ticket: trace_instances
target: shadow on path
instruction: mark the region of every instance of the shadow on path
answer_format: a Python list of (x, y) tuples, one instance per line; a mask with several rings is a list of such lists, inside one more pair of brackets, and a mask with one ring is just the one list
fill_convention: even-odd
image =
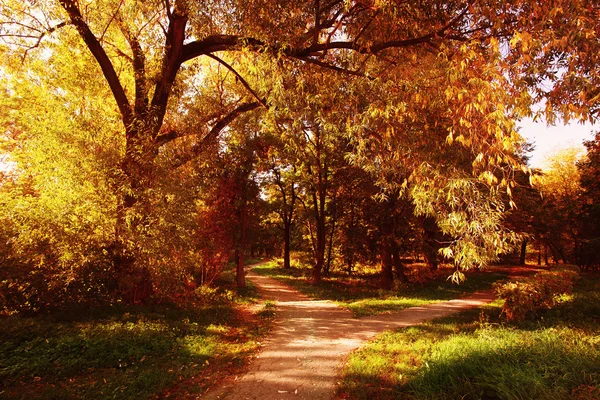
[(334, 302), (312, 300), (305, 295), (273, 279), (249, 271), (246, 278), (256, 285), (265, 299), (276, 301), (277, 313), (274, 329), (263, 345), (263, 349), (250, 365), (246, 374), (203, 395), (202, 399), (225, 399), (232, 400), (253, 399), (260, 400), (283, 399), (331, 399), (335, 392), (335, 379), (339, 374), (342, 362), (350, 352), (383, 331), (415, 325), (431, 319), (442, 317), (470, 308), (481, 306), (494, 300), (493, 291), (476, 293), (467, 297), (420, 307), (414, 307), (393, 313), (357, 319), (353, 317), (351, 312), (338, 306)]

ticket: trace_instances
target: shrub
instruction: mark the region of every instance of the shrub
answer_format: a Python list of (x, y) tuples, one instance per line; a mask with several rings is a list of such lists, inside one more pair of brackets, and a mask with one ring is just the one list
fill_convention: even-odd
[(517, 282), (500, 283), (494, 286), (498, 297), (505, 300), (501, 315), (502, 315), (509, 321), (520, 321), (526, 318), (528, 314), (532, 314), (543, 309), (549, 309), (556, 305), (560, 296), (571, 292), (574, 279), (577, 275), (574, 271), (564, 270), (560, 271), (546, 271), (533, 276), (522, 279)]
[(573, 255), (574, 263), (579, 267), (580, 271), (585, 272), (591, 270), (596, 270), (600, 269), (600, 237), (587, 240), (582, 240), (580, 244), (575, 249)]
[(42, 311), (59, 310), (98, 306), (119, 301), (117, 294), (117, 284), (116, 275), (112, 264), (106, 255), (100, 250), (95, 251), (91, 249), (87, 260), (80, 265), (64, 266), (48, 257), (49, 262), (33, 266), (17, 258), (7, 259), (6, 263), (0, 264), (0, 314), (11, 314), (16, 312), (27, 313), (34, 313)]

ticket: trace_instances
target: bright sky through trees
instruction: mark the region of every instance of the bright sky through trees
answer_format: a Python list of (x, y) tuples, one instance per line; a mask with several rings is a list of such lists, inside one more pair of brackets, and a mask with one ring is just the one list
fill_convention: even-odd
[(576, 146), (583, 148), (583, 141), (593, 139), (593, 132), (600, 129), (599, 125), (581, 124), (573, 121), (566, 125), (564, 125), (560, 122), (553, 126), (547, 126), (544, 121), (535, 121), (528, 118), (518, 123), (521, 135), (534, 144), (534, 149), (531, 153), (531, 158), (529, 163), (531, 167), (540, 168), (544, 167), (544, 160), (550, 155), (560, 149)]

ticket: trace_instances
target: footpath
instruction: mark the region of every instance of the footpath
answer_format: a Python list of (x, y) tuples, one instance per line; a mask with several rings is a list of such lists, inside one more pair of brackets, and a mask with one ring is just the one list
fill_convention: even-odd
[(278, 281), (255, 273), (250, 270), (246, 278), (255, 284), (265, 299), (275, 301), (277, 313), (273, 329), (264, 343), (261, 351), (252, 362), (244, 375), (229, 381), (201, 396), (202, 399), (253, 400), (279, 400), (294, 399), (329, 400), (334, 396), (336, 381), (343, 363), (348, 354), (383, 331), (412, 326), (433, 319), (453, 314), (467, 309), (481, 306), (494, 300), (493, 291), (479, 292), (466, 297), (420, 307), (414, 307), (391, 313), (355, 319), (351, 312), (329, 301), (314, 300)]

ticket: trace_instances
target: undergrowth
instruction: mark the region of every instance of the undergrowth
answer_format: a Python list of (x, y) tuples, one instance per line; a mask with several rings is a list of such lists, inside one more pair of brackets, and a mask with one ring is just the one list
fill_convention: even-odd
[[(102, 309), (88, 310), (78, 314), (58, 313), (25, 317), (16, 315), (2, 318), (0, 322), (0, 398), (13, 399), (138, 399), (160, 397), (162, 393), (171, 393), (176, 399), (183, 391), (199, 394), (226, 372), (238, 370), (258, 348), (261, 337), (266, 333), (268, 322), (273, 317), (273, 307), (268, 305), (251, 321), (241, 312), (240, 303), (254, 302), (256, 290), (251, 287), (244, 291), (245, 297), (230, 291), (206, 291), (205, 304), (183, 309), (165, 305), (138, 307), (113, 306)], [(193, 384), (180, 385), (188, 380)]]

